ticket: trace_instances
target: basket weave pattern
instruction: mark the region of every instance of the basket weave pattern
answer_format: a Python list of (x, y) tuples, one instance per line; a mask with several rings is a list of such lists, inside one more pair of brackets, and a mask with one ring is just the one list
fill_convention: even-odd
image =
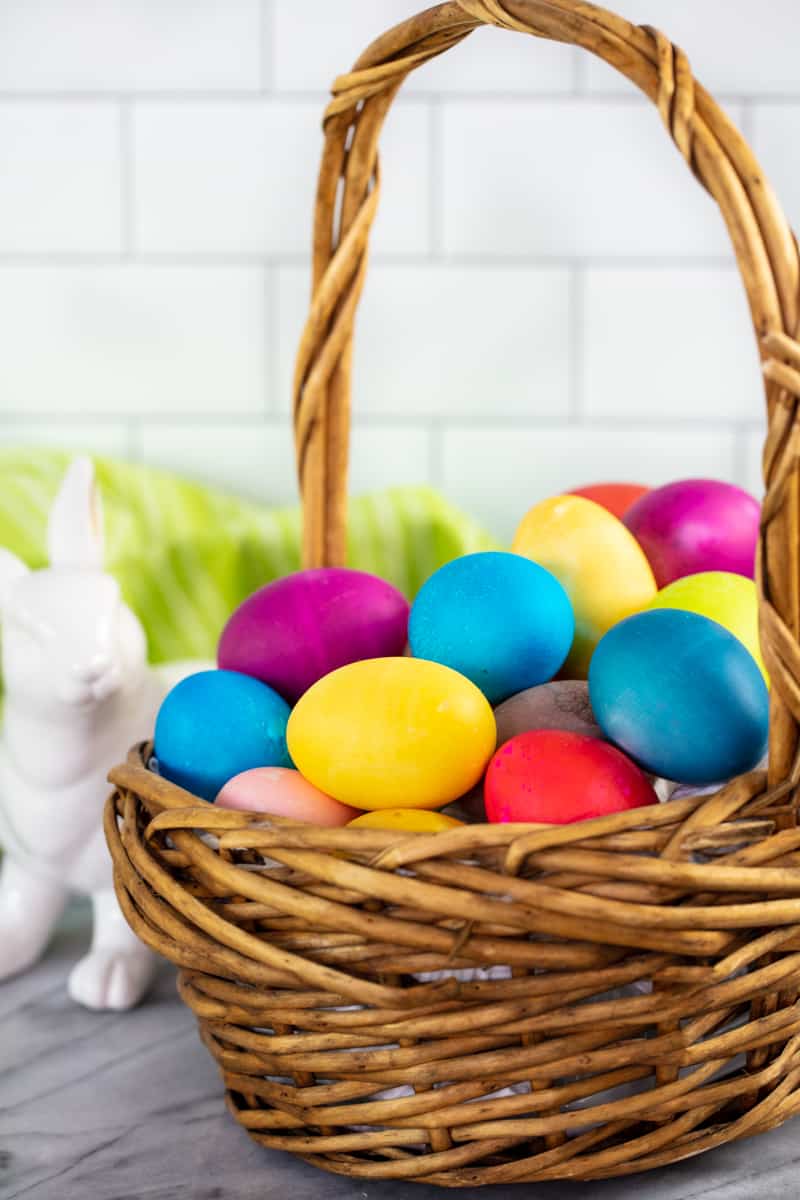
[(353, 324), (366, 269), (368, 236), (379, 198), (377, 136), (404, 76), (484, 23), (584, 47), (618, 68), (654, 101), (681, 155), (719, 205), (733, 241), (763, 362), (769, 429), (764, 454), (766, 490), (757, 568), (763, 655), (772, 680), (769, 768), (739, 778), (715, 793), (563, 827), (475, 825), (428, 837), (362, 829), (323, 829), (207, 805), (147, 770), (148, 747), (139, 747), (114, 771), (105, 824), (122, 910), (138, 935), (180, 967), (180, 990), (223, 1074), (230, 1110), (256, 1140), (337, 1172), (368, 1178), (416, 1179), (451, 1186), (620, 1175), (651, 1168), (772, 1127), (800, 1110), (800, 833), (796, 821), (800, 711), (797, 408), (800, 385), (797, 248), (773, 195), (742, 136), (692, 75), (686, 56), (663, 35), (576, 0), (453, 0), (408, 20), (372, 44), (349, 73), (336, 80), (328, 109), (315, 215), (313, 293), (295, 376), (295, 420), (307, 566), (343, 562)]

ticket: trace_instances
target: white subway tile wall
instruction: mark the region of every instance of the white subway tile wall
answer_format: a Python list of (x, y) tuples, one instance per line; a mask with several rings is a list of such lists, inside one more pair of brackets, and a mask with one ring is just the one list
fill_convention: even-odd
[(654, 421), (669, 419), (692, 421), (759, 423), (763, 396), (755, 338), (742, 282), (736, 267), (664, 267), (587, 268), (585, 275), (583, 306), (584, 333), (582, 415), (596, 423), (611, 419)]
[(657, 110), (648, 102), (633, 94), (623, 103), (601, 99), (550, 99), (544, 104), (533, 99), (444, 101), (442, 116), (442, 199), (444, 252), (470, 258), (486, 254), (514, 259), (521, 255), (563, 258), (724, 255), (729, 251), (724, 225), (714, 202), (691, 182), (684, 163), (662, 128)]
[(0, 105), (0, 252), (49, 254), (92, 252), (120, 253), (122, 246), (122, 226), (120, 212), (120, 160), (119, 115), (115, 105), (107, 102), (21, 102)]
[[(799, 83), (797, 55), (798, 9), (796, 0), (763, 0), (757, 5), (751, 0), (619, 0), (611, 7), (633, 23), (656, 25), (687, 53), (698, 81), (720, 95), (747, 96), (778, 95), (797, 92)], [(616, 92), (625, 90), (626, 81), (599, 59), (590, 59), (587, 67), (586, 80), (588, 88)]]
[[(158, 425), (144, 425), (139, 435), (139, 447), (143, 460), (148, 463), (187, 474), (208, 484), (230, 487), (233, 481), (239, 491), (263, 501), (281, 505), (293, 498), (295, 461), (288, 422), (243, 420), (237, 424), (199, 419), (190, 424), (169, 422)], [(350, 464), (350, 483), (354, 491), (374, 491), (386, 486), (387, 479), (413, 483), (425, 483), (429, 480), (432, 433), (426, 424), (385, 424), (371, 427), (358, 420), (354, 422), (353, 451)]]
[(0, 328), (3, 332), (0, 360), (0, 404), (12, 414), (72, 417), (123, 416), (132, 421), (178, 414), (191, 421), (197, 414), (263, 414), (267, 408), (266, 362), (274, 350), (267, 341), (266, 280), (258, 266), (177, 266), (105, 263), (100, 265), (12, 266), (0, 268)]
[[(278, 99), (271, 97), (193, 102), (142, 102), (134, 107), (132, 165), (135, 184), (133, 212), (133, 249), (142, 253), (239, 254), (280, 257), (307, 255), (320, 150), (320, 100), (311, 99)], [(374, 252), (426, 255), (430, 252), (431, 205), (425, 201), (430, 189), (430, 116), (424, 105), (398, 102), (386, 121), (383, 150), (386, 161), (383, 183), (385, 199), (373, 231)]]
[(582, 481), (604, 478), (658, 484), (685, 477), (735, 478), (735, 434), (731, 431), (703, 430), (671, 430), (663, 422), (647, 430), (625, 422), (614, 428), (563, 426), (537, 428), (516, 424), (499, 428), (486, 422), (480, 427), (450, 429), (445, 432), (442, 462), (444, 485), (452, 498), (472, 511), (481, 512), (499, 537), (511, 538), (521, 513), (532, 504), (563, 489), (579, 486)]
[(253, 91), (264, 83), (265, 48), (261, 38), (261, 0), (102, 0), (4, 0), (0, 8), (0, 89), (16, 92), (51, 92), (192, 91)]
[[(650, 107), (621, 76), (572, 48), (485, 28), (411, 76), (389, 115), (382, 143), (383, 192), (355, 346), (352, 487), (355, 492), (403, 482), (431, 482), (506, 539), (523, 510), (548, 492), (607, 477), (652, 481), (706, 473), (759, 490), (763, 419), (759, 371), (745, 300), (719, 213), (693, 180)], [(293, 357), (307, 306), (313, 192), (321, 145), (320, 119), (327, 89), (374, 37), (432, 0), (104, 0), (0, 0), (0, 444), (62, 445), (147, 461), (277, 504), (296, 501), (289, 417)], [(686, 50), (699, 76), (747, 133), (791, 219), (800, 219), (800, 168), (793, 150), (800, 140), (800, 8), (795, 1), (693, 0), (617, 0), (623, 16), (661, 28)]]
[[(373, 263), (362, 296), (352, 400), (357, 413), (443, 419), (541, 416), (556, 418), (564, 414), (570, 402), (570, 371), (574, 360), (570, 332), (570, 280), (568, 269), (519, 265), (482, 265), (477, 268), (439, 264), (391, 265)], [(284, 406), (290, 403), (294, 352), (306, 315), (309, 285), (307, 268), (280, 269), (278, 294), (279, 398)]]

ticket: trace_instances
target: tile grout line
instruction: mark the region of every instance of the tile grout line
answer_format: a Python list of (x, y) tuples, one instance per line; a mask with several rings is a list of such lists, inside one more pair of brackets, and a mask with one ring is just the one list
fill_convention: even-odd
[(747, 475), (748, 462), (747, 445), (748, 432), (741, 428), (733, 427), (734, 436), (733, 441), (732, 466), (733, 475), (740, 486), (746, 487), (748, 482)]
[(266, 354), (269, 361), (265, 365), (265, 417), (280, 414), (286, 415), (285, 411), (281, 409), (280, 400), (281, 373), (280, 368), (281, 357), (280, 334), (280, 270), (276, 265), (266, 268), (264, 285), (266, 312), (266, 327), (265, 332)]
[(576, 98), (582, 98), (589, 91), (588, 84), (588, 53), (577, 47), (572, 47), (573, 56), (571, 73), (572, 79), (572, 95)]
[(429, 433), (428, 461), (427, 466), (431, 485), (437, 488), (442, 488), (444, 484), (444, 454), (445, 424), (442, 420), (432, 419), (427, 426)]
[(126, 423), (127, 434), (126, 439), (128, 456), (130, 460), (137, 463), (141, 463), (143, 459), (142, 421), (137, 418), (131, 418)]
[[(733, 255), (617, 255), (557, 254), (553, 255), (480, 253), (442, 253), (432, 257), (430, 252), (393, 252), (377, 250), (371, 257), (371, 264), (378, 268), (413, 269), (434, 264), (444, 270), (453, 269), (543, 270), (580, 268), (587, 270), (654, 271), (735, 270)], [(143, 251), (135, 255), (141, 266), (222, 269), (238, 267), (308, 267), (311, 253), (207, 251)], [(123, 257), (119, 252), (65, 251), (0, 251), (0, 266), (37, 267), (72, 267), (119, 264)]]
[[(119, 135), (120, 195), (120, 236), (121, 258), (126, 261), (133, 257), (135, 252), (135, 174), (133, 132), (133, 113), (130, 101), (121, 99), (118, 108)], [(48, 265), (53, 265), (53, 256), (47, 256), (50, 261)]]
[[(0, 412), (0, 431), (20, 423), (33, 427), (42, 427), (65, 422), (79, 426), (87, 424), (110, 426), (140, 421), (151, 425), (218, 428), (224, 426), (251, 428), (263, 424), (277, 427), (292, 419), (288, 410), (242, 410), (231, 412), (204, 410), (190, 412), (157, 410), (141, 413), (128, 408), (114, 413), (103, 410), (85, 410), (76, 419), (58, 410), (37, 411), (11, 410)], [(530, 416), (505, 410), (488, 417), (479, 412), (469, 413), (432, 412), (421, 409), (410, 413), (406, 410), (393, 412), (361, 411), (354, 415), (354, 423), (372, 428), (428, 428), (438, 424), (443, 429), (463, 430), (484, 433), (495, 430), (521, 433), (533, 431), (578, 432), (574, 424), (562, 414)], [(655, 417), (650, 421), (617, 416), (600, 416), (580, 423), (580, 432), (588, 434), (617, 433), (677, 434), (696, 433), (747, 437), (763, 433), (762, 425), (753, 421), (736, 421), (724, 418), (682, 418)]]
[(273, 95), (275, 88), (275, 68), (276, 64), (275, 43), (275, 13), (274, 0), (260, 0), (259, 15), (259, 59), (260, 93), (266, 95)]
[(442, 255), (444, 242), (443, 179), (443, 120), (444, 114), (441, 100), (437, 98), (431, 101), (429, 108), (428, 124), (429, 130), (429, 179), (428, 202), (429, 235), (428, 240), (429, 257), (439, 261)]
[[(113, 102), (123, 100), (186, 103), (251, 100), (257, 102), (267, 92), (275, 101), (323, 103), (330, 98), (326, 87), (293, 89), (275, 87), (272, 80), (274, 55), (270, 55), (267, 74), (271, 81), (269, 87), (258, 86), (149, 88), (0, 89), (0, 106), (33, 103), (56, 103)], [(554, 104), (571, 102), (650, 107), (649, 102), (634, 90), (607, 90), (589, 87), (582, 78), (584, 62), (579, 58), (580, 67), (572, 69), (570, 83), (562, 89), (541, 90), (523, 89), (415, 89), (404, 92), (396, 102), (402, 106), (424, 104), (436, 99), (457, 103), (507, 103)], [(750, 103), (768, 106), (800, 106), (800, 90), (793, 92), (727, 91), (718, 89), (713, 96), (722, 105)]]
[(754, 111), (752, 101), (748, 98), (743, 98), (740, 102), (741, 119), (739, 128), (741, 133), (747, 142), (752, 145), (754, 130)]
[(585, 319), (586, 315), (585, 292), (585, 267), (580, 263), (576, 263), (570, 270), (569, 284), (568, 333), (568, 351), (570, 355), (568, 385), (568, 416), (570, 423), (579, 424), (582, 418), (585, 399), (583, 395), (585, 375), (584, 365), (585, 355)]

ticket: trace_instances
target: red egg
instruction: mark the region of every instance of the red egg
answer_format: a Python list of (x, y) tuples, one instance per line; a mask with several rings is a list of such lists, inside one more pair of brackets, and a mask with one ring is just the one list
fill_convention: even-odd
[(621, 519), (630, 507), (635, 502), (649, 490), (647, 486), (634, 483), (612, 482), (595, 484), (573, 489), (569, 494), (580, 496), (593, 501), (605, 508), (614, 515)]
[(565, 824), (658, 803), (657, 795), (641, 770), (617, 748), (586, 735), (559, 730), (536, 730), (515, 736), (497, 751), (489, 764), (484, 786), (486, 812), (489, 822)]

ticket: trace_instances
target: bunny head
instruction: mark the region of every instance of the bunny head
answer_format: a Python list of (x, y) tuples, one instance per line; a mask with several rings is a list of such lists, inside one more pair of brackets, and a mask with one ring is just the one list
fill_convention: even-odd
[(144, 632), (134, 614), (123, 604), (117, 582), (103, 571), (103, 526), (101, 506), (91, 461), (82, 457), (72, 461), (51, 509), (48, 527), (49, 567), (33, 572), (8, 551), (0, 550), (0, 620), (3, 636), (3, 676), (8, 702), (41, 713), (58, 709), (91, 709), (116, 694), (129, 679), (143, 673), (147, 657)]

